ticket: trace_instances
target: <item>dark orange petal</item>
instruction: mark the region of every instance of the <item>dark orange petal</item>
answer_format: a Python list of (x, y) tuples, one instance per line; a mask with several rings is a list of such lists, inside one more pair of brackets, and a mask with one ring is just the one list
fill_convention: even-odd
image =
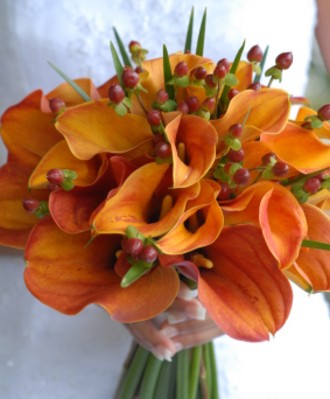
[(293, 263), (298, 255), (301, 243), (307, 233), (307, 226), (306, 219), (300, 205), (290, 191), (278, 184), (266, 181), (255, 184), (248, 188), (234, 200), (222, 205), (222, 207), (225, 212), (225, 224), (252, 223), (261, 227), (262, 232), (269, 249), (273, 255), (279, 262), (281, 268), (287, 268)]
[(62, 232), (48, 219), (41, 222), (35, 227), (29, 239), (25, 255), (27, 266), (25, 272), (25, 279), (28, 289), (43, 303), (61, 312), (68, 314), (76, 314), (89, 304), (95, 303), (104, 308), (117, 321), (126, 323), (149, 319), (164, 311), (173, 301), (178, 293), (179, 281), (176, 271), (172, 268), (158, 267), (127, 288), (120, 288), (120, 278), (114, 271), (115, 253), (120, 241), (120, 236), (106, 236), (98, 237), (88, 245), (86, 245), (90, 237), (88, 233), (69, 235)]
[(42, 156), (56, 143), (63, 138), (56, 130), (53, 121), (54, 116), (43, 111), (48, 108), (47, 98), (43, 96), (42, 91), (38, 90), (30, 94), (22, 101), (18, 104), (11, 107), (4, 113), (1, 119), (1, 134), (5, 144), (8, 149), (10, 158), (13, 162), (32, 168), (37, 164)]
[[(188, 202), (187, 209), (182, 215), (178, 221), (177, 225), (160, 239), (156, 243), (162, 251), (167, 254), (183, 254), (194, 250), (209, 245), (215, 241), (219, 235), (224, 224), (222, 211), (216, 200), (219, 189), (218, 185), (214, 185), (212, 181), (201, 180), (201, 189), (198, 197)], [(197, 222), (197, 226), (192, 226)], [(198, 221), (202, 218), (202, 222)]]
[[(296, 262), (299, 271), (302, 276), (305, 277), (310, 284), (313, 291), (330, 291), (330, 251), (311, 248), (307, 249), (303, 247)], [(306, 216), (308, 225), (308, 235), (307, 239), (326, 243), (330, 245), (330, 220), (327, 214), (313, 205), (305, 204), (302, 206)]]
[[(63, 83), (47, 94), (47, 99), (54, 98), (58, 98), (62, 99), (65, 103), (67, 107), (77, 105), (86, 101), (80, 96), (76, 90), (71, 87), (68, 83)], [(75, 79), (74, 81), (91, 99), (98, 100), (101, 96), (91, 80), (87, 78), (81, 78), (79, 79)]]
[(213, 319), (225, 333), (234, 338), (247, 341), (261, 341), (268, 340), (269, 333), (273, 334), (281, 328), (289, 315), (292, 303), (292, 291), (289, 281), (277, 267), (277, 263), (269, 251), (259, 228), (249, 225), (241, 226), (225, 227), (216, 242), (205, 249), (206, 256), (213, 261), (214, 265), (212, 269), (200, 269), (201, 276), (198, 282), (199, 292), (199, 297)]
[(289, 118), (290, 107), (289, 96), (285, 91), (278, 89), (262, 89), (258, 91), (250, 90), (246, 90), (237, 95), (231, 100), (226, 114), (221, 118), (211, 122), (217, 131), (219, 136), (222, 137), (227, 133), (230, 126), (236, 123), (243, 123), (247, 116), (246, 125), (256, 128), (268, 133), (277, 133), (283, 129)]
[(56, 127), (64, 136), (67, 141), (71, 151), (78, 158), (84, 160), (92, 158), (95, 155), (104, 152), (121, 153), (126, 152), (138, 146), (144, 142), (152, 138), (152, 132), (146, 118), (138, 115), (128, 114), (124, 116), (118, 115), (112, 107), (107, 105), (109, 100), (99, 100), (101, 101), (88, 102), (69, 109), (61, 114), (57, 120)]
[(330, 145), (320, 140), (313, 131), (310, 131), (299, 126), (293, 123), (288, 123), (285, 129), (280, 133), (276, 135), (271, 135), (263, 134), (261, 137), (261, 141), (267, 144), (271, 150), (277, 154), (280, 158), (298, 170), (303, 173), (311, 173), (330, 166)]
[[(179, 115), (166, 126), (166, 133), (172, 149), (173, 169), (173, 187), (176, 188), (186, 187), (194, 184), (200, 180), (208, 172), (214, 161), (216, 153), (217, 133), (211, 124), (202, 118), (192, 115), (183, 116)], [(181, 159), (178, 153), (177, 146), (183, 142), (185, 150), (185, 159)]]
[(238, 66), (237, 70), (235, 74), (238, 79), (239, 82), (237, 86), (234, 86), (240, 91), (246, 90), (251, 83), (252, 83), (253, 67), (252, 63), (243, 61), (241, 61)]

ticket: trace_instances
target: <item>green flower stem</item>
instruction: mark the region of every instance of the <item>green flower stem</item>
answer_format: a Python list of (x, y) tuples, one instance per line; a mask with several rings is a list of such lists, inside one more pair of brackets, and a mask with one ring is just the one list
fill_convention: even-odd
[(205, 368), (206, 380), (207, 394), (207, 398), (213, 398), (212, 393), (213, 383), (212, 378), (213, 380), (212, 369), (212, 365), (209, 347), (208, 344), (204, 344), (203, 347), (204, 360)]
[(157, 381), (161, 368), (163, 362), (151, 354), (150, 354), (147, 362), (146, 369), (144, 373), (141, 385), (141, 391), (140, 389), (139, 399), (153, 399), (157, 396), (154, 395), (156, 387)]
[(303, 240), (302, 242), (302, 246), (316, 249), (330, 250), (330, 244), (323, 242), (316, 241), (312, 240)]
[(175, 397), (175, 381), (177, 361), (176, 357), (174, 357), (171, 363), (166, 361), (162, 362), (162, 364), (158, 379), (154, 397), (158, 399), (167, 399)]
[(149, 352), (143, 348), (139, 346), (137, 349), (132, 361), (123, 379), (120, 384), (120, 389), (117, 396), (117, 399), (133, 399), (135, 396), (135, 392), (137, 387), (139, 383), (149, 356)]
[(209, 348), (210, 360), (210, 364), (211, 368), (209, 372), (212, 376), (212, 394), (211, 399), (219, 399), (218, 388), (217, 368), (215, 355), (214, 350), (214, 345), (212, 341), (207, 344)]
[(189, 357), (190, 351), (188, 350), (183, 350), (177, 354), (178, 359), (177, 372), (176, 398), (185, 399), (190, 399), (189, 396)]
[(189, 399), (195, 399), (197, 394), (199, 381), (200, 370), (201, 366), (202, 352), (202, 346), (197, 346), (191, 350), (192, 354), (190, 369), (189, 390)]

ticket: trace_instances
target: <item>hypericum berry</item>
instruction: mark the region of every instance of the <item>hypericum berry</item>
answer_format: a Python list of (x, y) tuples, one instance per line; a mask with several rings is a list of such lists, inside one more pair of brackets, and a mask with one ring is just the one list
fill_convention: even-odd
[(186, 62), (182, 61), (175, 66), (174, 74), (179, 77), (185, 76), (187, 75), (189, 70), (188, 71), (188, 66)]
[(157, 92), (156, 97), (156, 102), (160, 104), (164, 104), (169, 98), (169, 96), (166, 90), (162, 89), (161, 89)]
[(276, 63), (276, 65), (279, 69), (284, 70), (288, 69), (291, 65), (293, 61), (293, 56), (292, 52), (284, 52), (286, 53), (282, 53), (277, 56), (275, 61)]
[(185, 102), (187, 101), (182, 101), (177, 104), (177, 110), (183, 113), (184, 114), (188, 114), (189, 112), (189, 107), (187, 103)]
[(252, 83), (248, 86), (248, 90), (249, 89), (256, 91), (259, 91), (262, 87), (260, 83), (261, 82), (255, 82), (257, 83)]
[(186, 100), (185, 99), (187, 106), (188, 104), (189, 113), (193, 113), (197, 112), (200, 106), (200, 104), (199, 99), (195, 96), (189, 96), (191, 97), (187, 97)]
[(49, 99), (49, 106), (51, 111), (56, 114), (64, 110), (66, 106), (65, 102), (61, 99), (59, 98), (55, 98), (55, 97)]
[(276, 157), (276, 154), (272, 152), (271, 152), (264, 154), (261, 159), (262, 165), (266, 166), (273, 162), (273, 161)]
[(206, 110), (210, 112), (213, 112), (216, 102), (215, 98), (213, 97), (207, 97), (203, 102), (201, 106), (204, 110)]
[(136, 52), (141, 50), (142, 48), (141, 44), (137, 41), (132, 40), (129, 44), (129, 49), (131, 53)]
[(221, 183), (221, 189), (217, 197), (218, 200), (226, 200), (230, 199), (231, 195), (231, 190), (228, 184), (229, 183)]
[(310, 177), (312, 178), (307, 179), (305, 183), (304, 184), (303, 188), (306, 192), (310, 194), (314, 194), (319, 191), (319, 190), (321, 187), (321, 182), (318, 178), (314, 177)]
[(205, 84), (211, 89), (213, 89), (217, 87), (217, 83), (215, 82), (213, 74), (210, 74), (205, 77)]
[(250, 172), (245, 168), (239, 168), (234, 174), (232, 178), (234, 182), (238, 185), (244, 185), (248, 183), (250, 176)]
[(127, 254), (133, 257), (138, 257), (144, 247), (143, 241), (141, 239), (137, 238), (133, 238), (125, 237), (122, 243), (122, 247), (126, 254)]
[(170, 157), (172, 153), (170, 144), (164, 140), (158, 140), (160, 141), (156, 142), (154, 149), (155, 153), (156, 156), (162, 159), (164, 159)]
[(139, 259), (148, 263), (152, 263), (157, 260), (158, 256), (158, 252), (154, 246), (150, 245), (145, 245), (142, 250), (139, 254)]
[(155, 127), (160, 126), (160, 125), (162, 122), (162, 115), (160, 111), (155, 109), (154, 109), (147, 111), (147, 119), (150, 125)]
[(229, 127), (229, 134), (234, 137), (237, 138), (239, 138), (242, 134), (243, 130), (243, 126), (241, 124), (237, 123), (238, 124), (234, 124)]
[(217, 62), (217, 66), (221, 66), (225, 68), (227, 72), (228, 73), (230, 69), (230, 63), (227, 58), (223, 58)]
[(124, 87), (128, 88), (129, 89), (134, 89), (137, 85), (139, 81), (139, 76), (137, 72), (130, 68), (124, 68), (122, 75), (122, 80)]
[(229, 90), (228, 95), (228, 99), (230, 100), (238, 94), (241, 92), (237, 89), (233, 88)]
[(282, 161), (278, 161), (273, 165), (272, 169), (272, 173), (273, 171), (274, 176), (279, 177), (285, 176), (289, 170), (289, 168), (288, 164)]
[(200, 66), (198, 67), (196, 67), (193, 71), (193, 75), (195, 79), (200, 80), (204, 79), (207, 75), (207, 71), (204, 67)]
[(22, 203), (24, 210), (30, 213), (34, 213), (39, 207), (40, 203), (39, 200), (38, 200), (31, 198), (26, 198), (22, 200)]
[(245, 155), (244, 151), (242, 148), (236, 151), (232, 149), (230, 149), (227, 155), (228, 159), (232, 162), (240, 162), (244, 159), (244, 155)]
[(247, 59), (251, 62), (259, 62), (262, 60), (263, 54), (262, 50), (259, 45), (253, 45), (255, 46), (251, 47), (247, 54)]
[(121, 86), (118, 84), (111, 84), (109, 87), (108, 92), (108, 96), (111, 102), (115, 104), (119, 104), (125, 97), (125, 93)]
[(57, 186), (61, 185), (64, 182), (65, 178), (63, 170), (58, 168), (53, 168), (48, 171), (46, 177), (50, 184)]
[(326, 120), (330, 120), (330, 104), (325, 104), (320, 108), (318, 109), (317, 114), (319, 118), (323, 121)]
[(228, 72), (225, 66), (223, 65), (217, 65), (214, 70), (213, 72), (214, 76), (218, 78), (218, 79), (222, 79), (226, 76)]

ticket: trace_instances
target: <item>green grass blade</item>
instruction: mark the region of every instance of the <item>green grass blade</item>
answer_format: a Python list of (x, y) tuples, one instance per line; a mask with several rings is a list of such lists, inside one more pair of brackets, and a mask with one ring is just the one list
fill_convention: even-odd
[(124, 65), (132, 67), (132, 63), (131, 62), (130, 57), (127, 52), (125, 46), (122, 41), (115, 27), (113, 27), (113, 29), (117, 44), (123, 61)]
[(123, 67), (120, 60), (117, 52), (112, 42), (110, 42), (110, 48), (114, 65), (117, 76), (120, 84), (122, 85), (122, 77)]
[(270, 46), (267, 46), (264, 52), (262, 59), (260, 63), (260, 74), (256, 75), (255, 75), (253, 83), (257, 83), (259, 82), (263, 72), (264, 68), (268, 53), (269, 47)]
[(164, 84), (165, 88), (169, 95), (169, 98), (173, 100), (175, 95), (174, 89), (173, 85), (168, 84), (168, 83), (172, 77), (172, 74), (170, 62), (168, 52), (166, 45), (163, 45), (163, 68), (164, 80)]
[(206, 23), (207, 13), (207, 9), (205, 8), (200, 28), (197, 42), (196, 53), (198, 55), (203, 56), (205, 39)]
[(57, 67), (52, 63), (49, 60), (48, 63), (65, 81), (86, 101), (91, 101), (91, 99), (85, 91), (79, 86), (76, 83)]
[(322, 242), (311, 240), (303, 240), (302, 242), (302, 246), (305, 247), (316, 249), (318, 249), (330, 251), (330, 244), (324, 243), (326, 242)]
[(143, 348), (139, 346), (137, 349), (132, 361), (121, 383), (119, 391), (115, 399), (134, 399), (136, 390), (141, 378), (146, 364), (149, 356), (149, 352)]
[(184, 52), (191, 51), (192, 47), (193, 26), (194, 16), (194, 7), (192, 7), (187, 31), (185, 44), (184, 48)]

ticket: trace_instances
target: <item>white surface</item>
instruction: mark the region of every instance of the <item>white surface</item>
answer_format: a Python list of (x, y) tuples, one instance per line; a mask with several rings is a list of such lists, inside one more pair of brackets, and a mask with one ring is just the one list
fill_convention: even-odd
[[(0, 81), (0, 111), (18, 101), (30, 91), (41, 87), (47, 92), (62, 81), (48, 66), (46, 61), (50, 60), (72, 77), (91, 76), (98, 85), (104, 82), (113, 72), (108, 42), (114, 39), (111, 27), (115, 26), (126, 43), (133, 39), (138, 40), (150, 50), (150, 57), (161, 55), (161, 44), (166, 43), (170, 51), (182, 50), (191, 6), (195, 3), (195, 28), (197, 32), (204, 7), (208, 6), (208, 22), (205, 55), (216, 59), (233, 57), (243, 40), (247, 40), (247, 49), (255, 44), (270, 45), (269, 65), (273, 63), (275, 56), (282, 51), (294, 51), (294, 65), (284, 76), (283, 87), (295, 94), (302, 94), (306, 83), (310, 46), (315, 16), (314, 2), (310, 0), (270, 0), (164, 1), (142, 0), (138, 1), (84, 0), (57, 1), (27, 0), (0, 0), (0, 52), (1, 56)], [(28, 293), (22, 280), (23, 266), (21, 255), (13, 251), (0, 248), (0, 399), (112, 399), (122, 363), (130, 347), (130, 337), (122, 326), (111, 321), (103, 311), (93, 305), (77, 316), (70, 317), (59, 314), (41, 304)], [(269, 344), (246, 344), (224, 337), (217, 340), (217, 355), (219, 364), (222, 399), (254, 399), (329, 398), (327, 367), (323, 365), (330, 357), (328, 308), (321, 296), (308, 297), (305, 293), (297, 291), (293, 311), (287, 324)], [(5, 153), (1, 151), (1, 163), (5, 162)]]

